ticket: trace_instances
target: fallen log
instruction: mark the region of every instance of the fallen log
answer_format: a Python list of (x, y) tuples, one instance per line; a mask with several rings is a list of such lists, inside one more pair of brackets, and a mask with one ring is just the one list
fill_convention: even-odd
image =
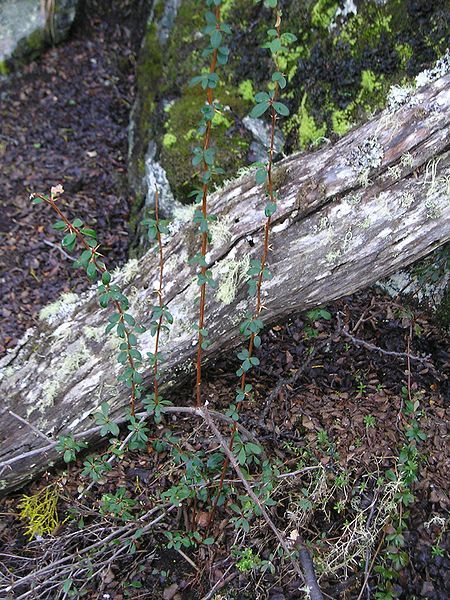
[[(277, 164), (273, 180), (280, 199), (273, 224), (269, 265), (274, 278), (264, 283), (264, 323), (269, 324), (289, 317), (292, 313), (325, 303), (363, 288), (420, 258), (450, 239), (449, 191), (450, 185), (449, 119), (450, 115), (450, 75), (446, 75), (406, 98), (397, 110), (388, 109), (339, 141), (310, 154), (295, 154)], [(3, 493), (20, 486), (46, 468), (57, 456), (53, 448), (11, 463), (12, 458), (47, 445), (41, 434), (54, 439), (60, 435), (77, 434), (91, 427), (90, 415), (106, 400), (111, 404), (113, 419), (120, 419), (128, 402), (128, 390), (115, 380), (121, 368), (116, 359), (119, 339), (105, 333), (109, 311), (98, 308), (95, 289), (80, 298), (70, 294), (41, 312), (41, 325), (27, 333), (15, 349), (1, 361), (0, 389), (2, 398), (0, 413), (0, 488)], [(212, 343), (204, 355), (208, 361), (240, 343), (239, 324), (252, 307), (244, 277), (250, 258), (260, 258), (265, 199), (263, 186), (257, 186), (251, 172), (217, 191), (211, 199), (211, 211), (219, 217), (212, 229), (213, 243), (206, 258), (220, 287), (208, 291), (206, 326)], [(194, 302), (198, 292), (194, 268), (187, 260), (197, 252), (198, 239), (191, 221), (180, 217), (173, 222), (171, 235), (165, 240), (165, 300), (176, 321), (161, 342), (165, 360), (165, 385), (175, 385), (192, 375), (196, 340), (196, 310)], [(115, 280), (131, 300), (130, 311), (143, 326), (149, 323), (157, 274), (157, 257), (150, 251), (139, 260), (127, 263)], [(142, 354), (153, 350), (154, 340), (148, 331), (139, 337)], [(98, 433), (91, 436), (90, 441), (98, 440)]]

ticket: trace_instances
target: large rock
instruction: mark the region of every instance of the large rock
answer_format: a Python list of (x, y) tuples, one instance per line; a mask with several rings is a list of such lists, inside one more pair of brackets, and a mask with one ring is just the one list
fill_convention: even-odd
[(154, 208), (155, 185), (158, 187), (161, 215), (171, 216), (176, 203), (164, 169), (159, 162), (160, 144), (156, 142), (154, 121), (161, 118), (157, 99), (163, 63), (163, 53), (167, 46), (180, 4), (182, 0), (169, 0), (165, 2), (150, 2), (149, 13), (146, 32), (143, 39), (139, 56), (137, 71), (137, 95), (130, 115), (128, 175), (131, 190), (137, 200), (132, 209), (131, 229), (138, 234), (138, 245), (146, 246), (139, 225), (146, 210)]
[(66, 38), (74, 20), (79, 0), (0, 0), (0, 73), (5, 74), (14, 65), (34, 59), (50, 44), (57, 44)]
[[(299, 150), (311, 150), (335, 140), (385, 106), (391, 87), (412, 80), (445, 53), (448, 37), (447, 25), (448, 1), (407, 0), (290, 0), (282, 2), (283, 14), (282, 29), (294, 33), (298, 40), (283, 54), (281, 67), (289, 80), (282, 99), (290, 108), (290, 116), (283, 120), (278, 150), (287, 155)], [(136, 201), (133, 210), (132, 229), (137, 229), (143, 206), (152, 207), (154, 167), (168, 185), (175, 201), (189, 203), (189, 193), (197, 184), (191, 162), (193, 146), (197, 144), (195, 132), (203, 99), (202, 91), (188, 86), (189, 79), (206, 64), (200, 55), (207, 42), (202, 34), (204, 5), (196, 0), (155, 0), (142, 46), (137, 72), (137, 98), (131, 121), (129, 173), (130, 184)], [(264, 119), (248, 120), (255, 93), (267, 87), (267, 79), (273, 68), (268, 51), (262, 47), (274, 17), (271, 10), (247, 0), (228, 0), (222, 4), (222, 14), (234, 32), (228, 40), (230, 48), (230, 63), (219, 69), (223, 84), (215, 92), (225, 110), (215, 121), (213, 140), (225, 181), (231, 179), (252, 162), (264, 157)]]

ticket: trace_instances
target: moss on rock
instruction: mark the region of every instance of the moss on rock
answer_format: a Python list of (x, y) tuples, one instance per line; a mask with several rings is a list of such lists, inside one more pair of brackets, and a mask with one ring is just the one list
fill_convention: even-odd
[[(192, 150), (199, 142), (199, 138), (196, 128), (199, 120), (200, 110), (204, 100), (204, 93), (201, 89), (185, 87), (182, 95), (173, 102), (167, 112), (166, 131), (163, 138), (160, 161), (167, 174), (174, 196), (181, 200), (186, 200), (195, 183), (196, 172), (192, 165)], [(217, 183), (236, 174), (239, 167), (246, 163), (250, 140), (250, 135), (239, 128), (239, 118), (245, 117), (247, 103), (237, 94), (221, 86), (218, 90), (218, 96), (224, 108), (222, 112), (216, 115), (213, 121), (213, 145), (217, 151), (217, 163), (221, 165), (225, 172), (221, 177), (216, 179)]]
[[(335, 138), (344, 134), (354, 125), (384, 105), (390, 87), (412, 77), (429, 65), (445, 52), (448, 10), (445, 0), (417, 0), (413, 3), (402, 0), (356, 2), (356, 14), (343, 14), (343, 2), (336, 0), (280, 0), (283, 16), (283, 28), (297, 35), (297, 44), (281, 56), (282, 66), (290, 82), (283, 95), (290, 108), (291, 117), (285, 120), (286, 152), (309, 148), (324, 138)], [(203, 11), (195, 0), (184, 0), (180, 5), (171, 34), (163, 50), (158, 39), (158, 25), (152, 25), (148, 30), (139, 62), (138, 83), (142, 106), (138, 122), (139, 136), (147, 142), (150, 135), (159, 145), (160, 151), (158, 158), (166, 171), (176, 199), (185, 201), (194, 183), (191, 156), (192, 147), (196, 144), (196, 128), (203, 99), (202, 91), (188, 88), (187, 82), (205, 65), (200, 53), (205, 43), (204, 37), (195, 33), (203, 28)], [(217, 146), (219, 162), (226, 172), (224, 178), (234, 177), (240, 167), (246, 166), (250, 139), (240, 121), (250, 110), (255, 93), (266, 87), (268, 75), (271, 71), (270, 54), (262, 48), (271, 19), (271, 11), (265, 7), (242, 0), (228, 0), (222, 7), (234, 34), (230, 38), (230, 61), (221, 71), (222, 87), (217, 90), (222, 105), (230, 107), (216, 118), (213, 140)], [(164, 8), (160, 1), (155, 8), (156, 21), (161, 18)], [(141, 157), (147, 145), (141, 144)]]
[[(299, 37), (299, 46), (293, 51), (298, 56), (285, 56), (292, 92), (288, 96), (292, 116), (286, 125), (288, 152), (307, 146), (314, 123), (321, 133), (325, 124), (324, 136), (328, 138), (345, 133), (351, 126), (384, 105), (390, 86), (415, 75), (445, 52), (446, 44), (443, 40), (448, 27), (449, 9), (444, 0), (438, 0), (433, 3), (421, 0), (411, 3), (406, 0), (388, 0), (383, 3), (375, 1), (357, 2), (357, 12), (344, 18), (335, 13), (331, 19), (332, 8), (338, 3), (327, 0), (312, 2), (284, 1), (285, 27)], [(299, 114), (307, 122), (301, 125)]]

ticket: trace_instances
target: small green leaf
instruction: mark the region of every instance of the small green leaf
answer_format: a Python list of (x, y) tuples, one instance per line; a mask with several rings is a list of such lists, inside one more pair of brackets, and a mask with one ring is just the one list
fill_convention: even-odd
[(56, 230), (63, 230), (66, 228), (66, 224), (62, 220), (60, 220), (56, 222), (51, 226)]
[(214, 543), (214, 539), (213, 537), (209, 537), (209, 538), (204, 539), (202, 543), (205, 545), (212, 545)]
[(286, 87), (286, 80), (282, 73), (278, 71), (272, 75), (272, 81), (277, 82), (282, 89)]
[(216, 17), (214, 13), (210, 11), (207, 11), (204, 15), (204, 17), (207, 23), (215, 26), (216, 22), (217, 22)]
[(214, 162), (214, 159), (215, 151), (213, 148), (209, 148), (205, 150), (203, 154), (204, 160), (206, 163), (206, 164), (211, 166)]
[(284, 116), (289, 116), (289, 111), (288, 107), (284, 104), (280, 102), (273, 102), (273, 107), (278, 114)]
[(276, 212), (277, 206), (275, 203), (271, 202), (267, 202), (265, 209), (265, 215), (266, 217), (270, 217)]
[(93, 279), (95, 278), (97, 271), (95, 264), (92, 262), (88, 264), (86, 271), (88, 278)]
[(190, 79), (189, 86), (191, 87), (196, 85), (200, 83), (203, 85), (203, 82), (206, 76), (200, 75), (201, 76), (196, 76)]
[(256, 173), (256, 183), (259, 185), (264, 184), (267, 178), (267, 173), (266, 169), (258, 169)]
[(211, 45), (214, 49), (218, 48), (221, 44), (222, 40), (222, 35), (220, 31), (216, 29), (212, 32), (211, 39)]
[[(89, 228), (85, 228), (80, 232), (84, 235), (89, 237), (96, 238), (96, 234), (95, 230)], [(94, 244), (95, 246), (95, 243)]]
[(257, 103), (265, 102), (269, 100), (270, 98), (269, 94), (266, 92), (259, 92), (255, 95), (255, 99)]
[(292, 43), (296, 41), (297, 40), (297, 36), (289, 32), (284, 32), (281, 37), (284, 43)]
[(69, 247), (73, 245), (76, 239), (76, 234), (72, 232), (67, 234), (66, 234), (61, 242), (63, 247)]
[(132, 326), (134, 326), (136, 322), (133, 316), (127, 313), (123, 315), (123, 317), (126, 323)]
[(255, 118), (257, 118), (264, 114), (268, 109), (269, 107), (269, 103), (268, 101), (264, 101), (254, 106), (250, 113), (250, 117)]

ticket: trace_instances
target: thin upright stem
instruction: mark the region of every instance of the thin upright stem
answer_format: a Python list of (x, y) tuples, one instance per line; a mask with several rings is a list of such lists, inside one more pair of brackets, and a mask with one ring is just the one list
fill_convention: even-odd
[[(78, 228), (73, 226), (56, 204), (51, 196), (49, 198), (36, 192), (34, 196), (41, 199), (53, 209), (64, 223), (69, 231), (75, 234), (77, 238), (87, 251), (88, 249), (92, 254), (91, 260), (101, 274), (107, 271), (106, 267), (96, 259), (96, 248), (94, 249), (87, 243), (84, 236)], [(125, 343), (127, 344), (127, 360), (129, 365), (133, 372), (135, 371), (135, 364), (130, 351), (132, 347), (129, 340), (129, 332), (125, 324), (124, 315), (125, 313), (120, 304), (121, 303), (114, 299), (114, 304), (120, 316), (120, 321), (124, 326)], [(130, 410), (133, 417), (135, 413), (136, 391), (136, 384), (132, 378), (131, 385)], [(104, 285), (107, 292), (110, 288), (109, 284)]]
[[(273, 166), (277, 115), (273, 103), (277, 101), (280, 89), (278, 81), (275, 81), (273, 96), (270, 102), (271, 106), (271, 122), (270, 145), (268, 152), (267, 181), (267, 194), (271, 203), (275, 204), (276, 200), (273, 182)], [(258, 319), (263, 309), (262, 298), (262, 285), (269, 252), (270, 229), (272, 217), (268, 216), (265, 223), (264, 230), (263, 247), (260, 270), (258, 275), (256, 289), (256, 304), (253, 319)], [(229, 464), (228, 454), (225, 458), (217, 491), (214, 500), (212, 509), (209, 520), (208, 527), (212, 523), (223, 486), (224, 480)], [(251, 358), (253, 354), (256, 334), (251, 332), (248, 344), (248, 357)], [(247, 380), (247, 372), (243, 370), (240, 381), (240, 391), (245, 395), (245, 388)], [(228, 448), (232, 451), (233, 446), (237, 430), (237, 422), (233, 425)], [(280, 31), (281, 17), (277, 12), (276, 27), (278, 37), (280, 37)], [(238, 411), (242, 403), (237, 403), (236, 410)]]
[[(156, 237), (158, 246), (159, 262), (159, 286), (157, 291), (158, 301), (161, 310), (163, 307), (163, 296), (162, 292), (163, 286), (164, 264), (163, 249), (160, 229), (159, 212), (159, 196), (157, 188), (155, 191), (155, 210), (156, 232)], [(159, 392), (158, 379), (158, 356), (160, 336), (164, 316), (162, 310), (159, 318), (156, 332), (154, 356), (154, 400), (156, 406), (158, 403)]]
[[(202, 368), (202, 350), (203, 338), (202, 331), (204, 327), (206, 302), (206, 283), (203, 279), (200, 289), (200, 301), (198, 325), (198, 339), (196, 369), (196, 403), (197, 407), (201, 407)], [(207, 269), (205, 265), (205, 260), (208, 244), (208, 232), (203, 232), (201, 236), (201, 255), (203, 259), (203, 263), (201, 267), (201, 276), (205, 276)], [(206, 181), (202, 187), (202, 217), (206, 220), (208, 216), (207, 207), (208, 189), (209, 185)], [(207, 151), (210, 146), (212, 122), (210, 118), (207, 122), (203, 142), (203, 151)], [(218, 51), (216, 48), (212, 54), (209, 72), (212, 74), (216, 71)], [(206, 94), (207, 103), (211, 106), (214, 102), (212, 89), (208, 86)], [(217, 28), (220, 28), (220, 8), (218, 5), (215, 12), (216, 16)], [(208, 165), (203, 160), (203, 174), (208, 170)]]

